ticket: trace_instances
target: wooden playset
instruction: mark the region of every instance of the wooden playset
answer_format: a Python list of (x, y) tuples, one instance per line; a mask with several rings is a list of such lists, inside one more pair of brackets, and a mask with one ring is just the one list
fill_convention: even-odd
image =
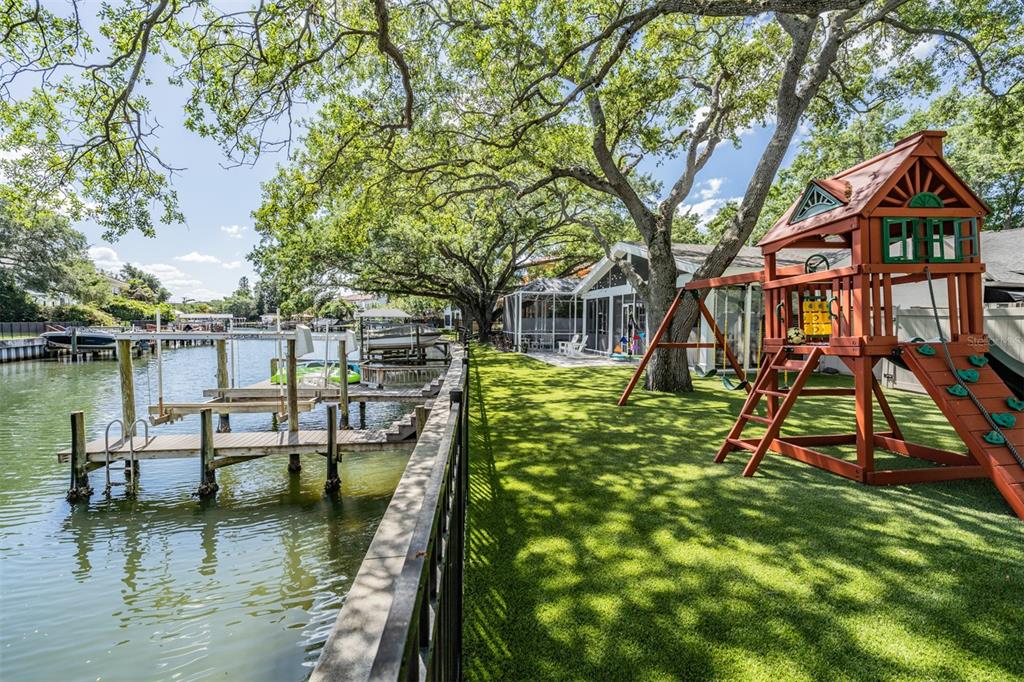
[[(760, 369), (738, 417), (714, 460), (721, 463), (734, 450), (752, 453), (743, 475), (752, 476), (769, 450), (869, 485), (901, 484), (990, 477), (1017, 515), (1024, 519), (1024, 402), (1014, 395), (988, 363), (982, 300), (983, 263), (979, 235), (988, 211), (983, 201), (961, 180), (943, 158), (942, 131), (924, 131), (902, 140), (891, 150), (824, 180), (813, 181), (759, 243), (764, 255), (764, 271), (687, 283), (680, 291), (619, 403), (624, 404), (655, 348), (680, 346), (660, 340), (683, 297), (711, 288), (759, 282), (764, 296), (764, 341)], [(883, 358), (889, 358), (912, 372), (968, 447), (968, 455), (906, 441), (872, 369)], [(857, 429), (852, 433), (788, 436), (781, 431), (797, 399), (827, 399), (846, 395), (854, 396)], [(932, 295), (937, 341), (899, 341), (894, 325), (894, 287), (926, 281)], [(854, 387), (805, 387), (824, 355), (839, 358), (853, 373)], [(876, 448), (929, 462), (930, 466), (884, 470), (875, 468)], [(814, 447), (856, 445), (856, 461), (816, 451)], [(781, 254), (800, 255), (804, 265), (776, 266)], [(886, 423), (883, 430), (875, 431), (873, 402), (877, 402)], [(750, 421), (765, 426), (761, 435), (743, 437)], [(942, 285), (948, 302), (942, 310), (933, 301)], [(797, 373), (790, 386), (779, 383), (782, 372)], [(767, 417), (755, 412), (763, 401)]]

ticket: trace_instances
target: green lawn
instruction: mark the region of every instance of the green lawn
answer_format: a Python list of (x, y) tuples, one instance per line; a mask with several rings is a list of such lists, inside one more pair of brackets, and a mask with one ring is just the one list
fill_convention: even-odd
[[(545, 680), (550, 679), (1008, 679), (1024, 677), (1024, 523), (1015, 518), (988, 480), (893, 487), (866, 487), (770, 453), (753, 479), (739, 476), (749, 453), (733, 453), (724, 465), (711, 460), (739, 409), (744, 392), (727, 392), (716, 379), (700, 380), (695, 395), (677, 396), (637, 392), (626, 409), (614, 406), (630, 368), (557, 369), (517, 355), (476, 348), (471, 373), (473, 401), (469, 562), (466, 590), (466, 666), (469, 679)], [(954, 448), (958, 441), (929, 400), (892, 391), (890, 398), (908, 438)], [(799, 402), (789, 433), (852, 430), (852, 401), (832, 398)]]

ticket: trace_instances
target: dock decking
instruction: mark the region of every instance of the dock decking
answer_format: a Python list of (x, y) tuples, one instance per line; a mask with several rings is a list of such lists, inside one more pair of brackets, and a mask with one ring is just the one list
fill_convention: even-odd
[[(328, 430), (301, 430), (296, 431), (218, 433), (213, 435), (213, 446), (216, 459), (231, 457), (259, 457), (278, 454), (323, 454), (327, 450)], [(153, 435), (147, 439), (141, 436), (135, 438), (135, 456), (137, 460), (196, 457), (200, 456), (201, 440), (200, 434)], [(385, 430), (337, 430), (336, 435), (337, 448), (342, 451), (380, 451), (412, 446), (411, 444), (393, 440)], [(86, 443), (87, 462), (103, 463), (107, 460), (104, 440), (100, 438)], [(130, 459), (128, 443), (119, 440), (111, 444), (111, 462)], [(58, 459), (61, 463), (70, 461), (71, 449), (58, 452)]]

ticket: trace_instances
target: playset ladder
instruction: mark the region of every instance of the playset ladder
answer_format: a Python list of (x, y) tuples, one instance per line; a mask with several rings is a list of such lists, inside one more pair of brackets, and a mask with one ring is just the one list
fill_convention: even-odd
[[(781, 427), (819, 361), (822, 353), (820, 348), (813, 348), (802, 361), (789, 359), (790, 350), (782, 347), (764, 364), (751, 391), (746, 400), (736, 421), (715, 458), (715, 462), (722, 462), (731, 451), (745, 449), (753, 453), (743, 472), (744, 476), (753, 476), (761, 461), (780, 433)], [(742, 439), (742, 432), (750, 421), (765, 424), (768, 428), (760, 438)], [(777, 390), (778, 371), (798, 371), (797, 377), (787, 391)], [(754, 412), (762, 397), (769, 397), (769, 417), (760, 417)], [(774, 403), (780, 397), (784, 398), (777, 408)]]
[[(987, 442), (984, 437), (993, 429), (969, 397), (956, 397), (947, 390), (956, 383), (940, 344), (933, 344), (934, 355), (924, 355), (918, 350), (923, 344), (901, 344), (901, 358), (928, 393), (968, 448), (972, 456), (985, 470), (1007, 502), (1019, 517), (1024, 518), (1024, 471), (1006, 446)], [(1011, 390), (987, 363), (979, 367), (968, 361), (971, 353), (960, 346), (950, 344), (950, 352), (957, 369), (977, 372), (977, 379), (967, 385), (990, 414), (1008, 414), (1014, 418), (1014, 424), (1000, 429), (1018, 451), (1024, 453), (1024, 414), (1008, 404), (1008, 399), (1016, 400)]]
[(742, 382), (749, 394), (751, 389), (738, 360), (727, 343), (724, 335), (717, 325), (712, 315), (701, 298), (698, 291), (689, 291), (697, 302), (701, 314), (715, 337), (715, 343), (661, 341), (662, 337), (668, 332), (675, 314), (681, 303), (683, 295), (687, 293), (687, 289), (680, 289), (651, 340), (638, 366), (618, 402), (618, 406), (624, 406), (643, 373), (653, 354), (658, 348), (673, 349), (700, 349), (721, 346), (738, 379)]

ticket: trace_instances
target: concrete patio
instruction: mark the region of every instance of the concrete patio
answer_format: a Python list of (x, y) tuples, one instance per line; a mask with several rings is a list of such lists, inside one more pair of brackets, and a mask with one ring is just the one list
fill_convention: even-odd
[(533, 351), (526, 354), (526, 356), (556, 367), (588, 367), (611, 366), (634, 366), (639, 363), (640, 357), (636, 356), (628, 360), (616, 360), (604, 355), (586, 353), (581, 356), (570, 356), (548, 351)]

